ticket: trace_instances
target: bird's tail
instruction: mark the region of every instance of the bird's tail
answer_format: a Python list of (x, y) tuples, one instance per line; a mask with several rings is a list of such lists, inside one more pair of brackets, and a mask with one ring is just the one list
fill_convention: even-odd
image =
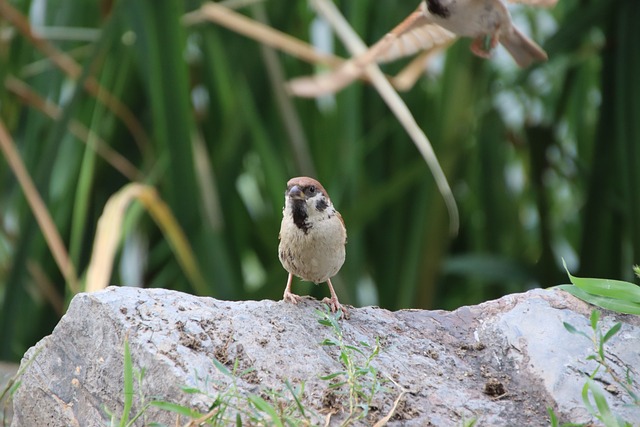
[(548, 57), (545, 51), (533, 41), (513, 26), (510, 32), (505, 36), (504, 34), (500, 39), (500, 43), (504, 46), (514, 59), (518, 66), (525, 68), (535, 61), (546, 61)]

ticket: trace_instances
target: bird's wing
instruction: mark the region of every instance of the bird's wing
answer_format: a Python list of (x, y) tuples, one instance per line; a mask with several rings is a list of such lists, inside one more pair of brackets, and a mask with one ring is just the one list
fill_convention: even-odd
[(384, 62), (404, 56), (433, 45), (433, 41), (442, 39), (451, 40), (444, 35), (448, 31), (441, 28), (437, 31), (433, 30), (433, 34), (420, 28), (427, 26), (434, 27), (428, 24), (428, 19), (421, 10), (417, 9), (397, 26), (364, 53), (347, 61), (335, 71), (319, 75), (292, 79), (288, 84), (289, 90), (295, 95), (305, 97), (313, 97), (336, 92), (340, 90), (362, 75), (366, 66), (374, 62)]
[(455, 34), (435, 24), (425, 23), (401, 34), (387, 49), (379, 54), (376, 58), (376, 62), (389, 62), (401, 58), (412, 55), (420, 51), (427, 51), (447, 44), (457, 37)]
[(518, 3), (530, 5), (532, 6), (549, 7), (555, 6), (557, 2), (557, 0), (508, 0), (512, 3)]

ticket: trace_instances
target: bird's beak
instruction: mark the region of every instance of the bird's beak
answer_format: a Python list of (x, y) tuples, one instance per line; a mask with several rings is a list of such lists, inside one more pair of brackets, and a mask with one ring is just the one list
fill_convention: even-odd
[(291, 199), (296, 200), (304, 200), (305, 198), (304, 192), (303, 192), (299, 186), (295, 185), (289, 189), (287, 194)]

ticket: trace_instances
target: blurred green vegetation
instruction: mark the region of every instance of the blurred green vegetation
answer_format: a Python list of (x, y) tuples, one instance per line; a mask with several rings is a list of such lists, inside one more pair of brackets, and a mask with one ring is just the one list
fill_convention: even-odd
[[(108, 198), (133, 180), (155, 187), (185, 232), (206, 283), (206, 294), (221, 299), (280, 299), (287, 277), (276, 256), (285, 182), (294, 175), (314, 175), (324, 184), (348, 226), (347, 261), (334, 282), (342, 302), (355, 305), (376, 304), (386, 308), (453, 308), (540, 286), (545, 287), (567, 282), (559, 260), (564, 257), (577, 275), (632, 280), (631, 266), (640, 256), (640, 45), (640, 3), (636, 0), (563, 0), (551, 11), (514, 6), (515, 21), (548, 51), (550, 62), (519, 71), (500, 46), (491, 61), (472, 56), (468, 40), (458, 40), (403, 99), (431, 140), (455, 194), (462, 215), (459, 235), (449, 236), (447, 211), (430, 173), (409, 138), (372, 87), (358, 81), (325, 104), (287, 96), (283, 80), (314, 72), (314, 66), (211, 23), (187, 24), (181, 18), (201, 5), (198, 1), (152, 0), (91, 2), (0, 0), (0, 118), (46, 205), (80, 279), (86, 274), (99, 218)], [(4, 156), (0, 160), (0, 359), (15, 360), (56, 325), (74, 291), (64, 279), (12, 169)], [(111, 283), (202, 292), (183, 272), (168, 240), (139, 203), (129, 210)], [(418, 0), (337, 1), (338, 5), (356, 31), (371, 45), (417, 7)], [(271, 0), (239, 8), (240, 12), (302, 40), (309, 40), (309, 28), (316, 16), (306, 3)], [(327, 287), (295, 282), (294, 291), (322, 296)], [(382, 70), (396, 73), (402, 64), (388, 64)], [(336, 54), (346, 57), (345, 49), (336, 41)]]

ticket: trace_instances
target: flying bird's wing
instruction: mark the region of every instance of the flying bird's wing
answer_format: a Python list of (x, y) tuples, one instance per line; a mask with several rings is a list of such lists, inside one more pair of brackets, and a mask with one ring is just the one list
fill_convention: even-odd
[(557, 2), (557, 0), (508, 0), (512, 3), (518, 3), (525, 4), (533, 6), (547, 7), (551, 7), (555, 5)]
[(399, 35), (393, 43), (384, 51), (378, 54), (376, 61), (380, 63), (385, 62), (389, 62), (401, 58), (409, 56), (421, 51), (427, 51), (446, 44), (458, 37), (453, 33), (435, 24), (426, 23), (415, 27)]
[(446, 44), (455, 38), (454, 34), (443, 28), (433, 24), (429, 24), (428, 20), (420, 10), (416, 10), (408, 17), (363, 54), (347, 61), (335, 71), (319, 75), (292, 79), (288, 84), (289, 90), (295, 95), (305, 97), (313, 97), (336, 92), (342, 89), (362, 75), (366, 66), (374, 62), (386, 62), (410, 55), (422, 50), (426, 50)]

